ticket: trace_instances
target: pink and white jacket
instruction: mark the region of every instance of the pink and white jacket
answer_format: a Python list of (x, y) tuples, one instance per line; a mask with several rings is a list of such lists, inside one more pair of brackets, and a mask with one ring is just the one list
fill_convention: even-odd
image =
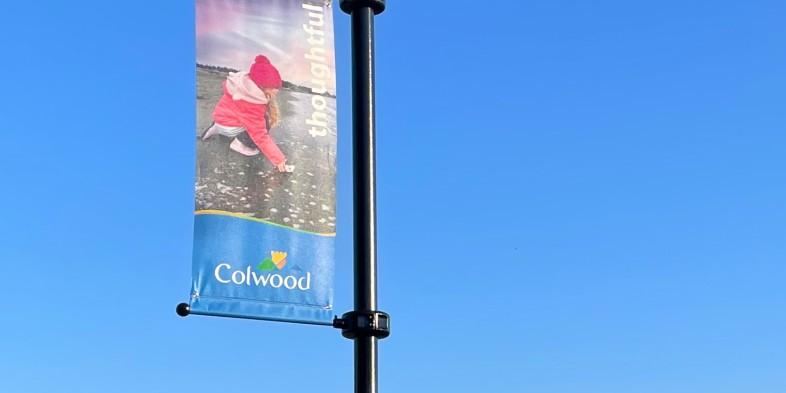
[(247, 73), (239, 72), (230, 73), (223, 85), (224, 93), (215, 108), (213, 114), (213, 120), (218, 124), (228, 127), (243, 127), (260, 150), (273, 165), (279, 165), (286, 160), (284, 155), (270, 135), (266, 125), (265, 116), (267, 109), (268, 99), (264, 93), (250, 78)]

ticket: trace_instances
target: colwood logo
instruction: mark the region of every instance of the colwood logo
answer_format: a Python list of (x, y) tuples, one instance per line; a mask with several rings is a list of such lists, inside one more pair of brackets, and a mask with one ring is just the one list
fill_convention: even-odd
[(281, 270), (286, 265), (287, 261), (286, 262), (287, 253), (280, 251), (271, 251), (271, 258), (267, 258), (260, 263), (257, 267), (258, 270), (262, 271)]
[(303, 291), (310, 290), (311, 278), (310, 272), (304, 272), (299, 266), (294, 266), (288, 269), (291, 274), (285, 275), (277, 273), (270, 273), (276, 271), (280, 272), (287, 265), (287, 253), (282, 251), (271, 251), (271, 257), (265, 259), (256, 266), (256, 272), (250, 265), (242, 270), (233, 269), (230, 263), (221, 263), (214, 269), (214, 275), (217, 281), (223, 284), (230, 284), (250, 286), (257, 286), (277, 288), (296, 289)]

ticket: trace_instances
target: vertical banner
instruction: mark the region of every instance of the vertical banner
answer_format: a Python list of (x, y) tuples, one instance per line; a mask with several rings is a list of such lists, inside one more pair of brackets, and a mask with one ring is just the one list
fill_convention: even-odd
[(329, 0), (196, 0), (197, 153), (192, 287), (190, 299), (191, 313), (198, 314), (323, 324), (329, 324), (333, 315), (332, 305), (334, 262), (336, 167), (336, 123), (335, 70), (332, 10)]

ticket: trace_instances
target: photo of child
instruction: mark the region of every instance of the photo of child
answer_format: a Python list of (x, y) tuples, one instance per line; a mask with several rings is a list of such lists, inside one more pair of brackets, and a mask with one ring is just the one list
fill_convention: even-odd
[(197, 9), (196, 119), (195, 136), (197, 153), (195, 192), (195, 210), (197, 214), (223, 214), (287, 227), (300, 231), (333, 235), (336, 231), (335, 192), (336, 178), (336, 108), (333, 48), (332, 15), (322, 7), (299, 2), (282, 3), (275, 7), (266, 7), (263, 2), (221, 1), (202, 1)]
[(286, 165), (286, 158), (270, 134), (270, 129), (278, 124), (280, 115), (276, 97), (282, 86), (282, 80), (279, 72), (264, 55), (258, 55), (248, 72), (238, 72), (230, 73), (223, 85), (223, 95), (213, 111), (213, 123), (205, 132), (202, 139), (206, 140), (218, 134), (233, 138), (228, 148), (238, 153), (247, 156), (255, 156), (261, 152), (276, 168), (279, 172), (292, 172), (295, 166)]

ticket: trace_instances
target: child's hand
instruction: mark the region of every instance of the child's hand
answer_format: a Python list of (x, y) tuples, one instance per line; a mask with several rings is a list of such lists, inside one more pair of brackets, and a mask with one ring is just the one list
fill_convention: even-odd
[(283, 162), (277, 165), (276, 164), (276, 168), (279, 172), (290, 173), (294, 171), (294, 165), (286, 165), (286, 162)]

